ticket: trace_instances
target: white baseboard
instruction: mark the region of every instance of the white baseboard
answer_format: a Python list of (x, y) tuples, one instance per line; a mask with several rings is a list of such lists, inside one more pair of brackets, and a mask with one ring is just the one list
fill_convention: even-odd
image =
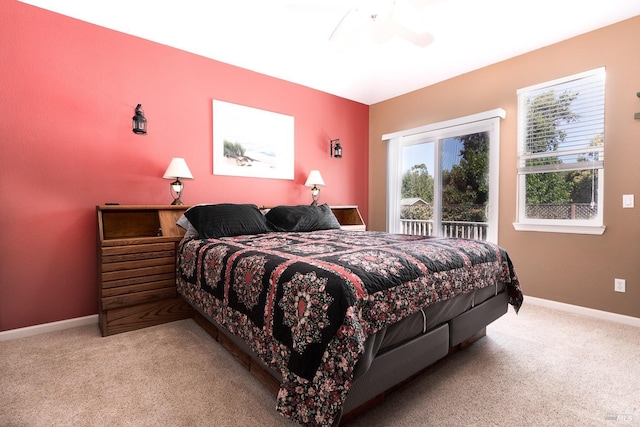
[[(524, 300), (527, 303), (572, 313), (579, 314), (614, 322), (640, 327), (640, 318), (613, 313), (579, 306), (544, 299), (525, 295)], [(12, 340), (36, 335), (44, 333), (62, 330), (85, 325), (94, 324), (98, 322), (98, 314), (88, 316), (43, 324), (22, 328), (0, 332), (0, 341)]]
[(525, 296), (523, 302), (558, 310), (587, 316), (623, 324), (640, 327), (640, 318), (618, 314), (584, 307), (529, 296)]
[(13, 340), (50, 332), (62, 330), (85, 325), (94, 324), (98, 323), (98, 314), (54, 322), (16, 329), (0, 332), (0, 341)]

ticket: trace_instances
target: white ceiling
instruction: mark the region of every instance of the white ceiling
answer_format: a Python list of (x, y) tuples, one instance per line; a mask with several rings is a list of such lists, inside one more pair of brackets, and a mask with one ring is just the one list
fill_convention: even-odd
[[(394, 19), (415, 32), (429, 31), (434, 40), (427, 47), (418, 47), (397, 36), (385, 42), (374, 42), (368, 34), (369, 15), (379, 4), (388, 6), (393, 0), (56, 0), (20, 0), (27, 3), (75, 18), (323, 91), (366, 104), (373, 104), (536, 49), (640, 14), (640, 0), (396, 0)], [(350, 13), (330, 41), (330, 36), (340, 21), (353, 6), (360, 12)], [(355, 19), (366, 14), (366, 22)]]

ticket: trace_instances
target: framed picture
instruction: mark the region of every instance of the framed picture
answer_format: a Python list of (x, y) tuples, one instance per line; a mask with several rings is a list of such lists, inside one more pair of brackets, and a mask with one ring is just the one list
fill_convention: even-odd
[(213, 100), (213, 174), (218, 175), (225, 175), (266, 178), (285, 179), (294, 180), (294, 118), (290, 116), (217, 100)]

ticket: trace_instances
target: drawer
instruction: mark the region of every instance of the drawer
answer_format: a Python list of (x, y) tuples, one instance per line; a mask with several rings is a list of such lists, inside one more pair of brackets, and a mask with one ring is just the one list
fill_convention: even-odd
[(146, 282), (145, 278), (152, 276), (170, 274), (172, 278), (175, 277), (175, 273), (176, 267), (173, 260), (171, 260), (171, 264), (166, 264), (132, 269), (128, 270), (119, 270), (101, 273), (102, 285), (104, 287), (122, 286), (127, 284), (131, 284), (129, 280), (137, 280), (137, 283)]
[(102, 266), (102, 271), (109, 271), (121, 268), (132, 268), (131, 265), (135, 266), (136, 261), (143, 263), (148, 260), (161, 259), (175, 259), (176, 250), (175, 249), (175, 243), (171, 242), (165, 242), (167, 243), (147, 244), (124, 246), (105, 247), (101, 248), (100, 257), (100, 262)]
[(164, 251), (159, 251), (144, 253), (137, 253), (139, 252), (108, 255), (104, 255), (100, 258), (103, 265), (103, 271), (105, 266), (114, 263), (132, 261), (151, 259), (160, 258), (175, 258), (175, 250), (166, 250)]
[(145, 277), (133, 283), (127, 283), (121, 282), (119, 286), (108, 287), (101, 290), (101, 296), (102, 298), (118, 296), (153, 290), (165, 289), (170, 287), (175, 289), (175, 280), (173, 275), (168, 275), (162, 276)]
[(167, 299), (132, 306), (109, 310), (104, 311), (101, 320), (101, 329), (104, 336), (133, 330), (191, 317), (191, 308), (179, 297)]
[(132, 277), (109, 281), (110, 282), (103, 282), (102, 286), (103, 290), (102, 289), (103, 294), (108, 290), (114, 288), (140, 284), (146, 284), (161, 281), (169, 281), (175, 285), (175, 273), (173, 269), (172, 270), (164, 273), (147, 275)]
[(146, 259), (151, 258), (175, 256), (176, 249), (175, 242), (163, 242), (165, 243), (142, 244), (123, 246), (109, 246), (101, 247), (100, 252), (102, 262), (114, 262), (127, 260)]
[(104, 273), (116, 271), (125, 271), (151, 267), (170, 265), (175, 265), (175, 258), (171, 256), (169, 257), (164, 257), (144, 259), (140, 259), (131, 261), (127, 261), (108, 263), (102, 264), (102, 272)]
[(160, 300), (177, 297), (175, 286), (161, 288), (135, 292), (125, 292), (121, 294), (117, 294), (112, 296), (103, 296), (102, 301), (102, 310), (109, 310), (117, 308), (128, 307)]
[(168, 251), (175, 251), (176, 242), (163, 242), (161, 243), (153, 243), (130, 245), (102, 246), (101, 251), (103, 256), (115, 256), (125, 254), (144, 253)]

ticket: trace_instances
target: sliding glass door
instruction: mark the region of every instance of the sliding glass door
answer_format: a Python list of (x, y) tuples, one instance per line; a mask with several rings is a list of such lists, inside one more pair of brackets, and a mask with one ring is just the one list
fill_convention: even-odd
[(389, 149), (389, 162), (388, 229), (392, 232), (433, 236), (460, 237), (483, 240), (497, 241), (497, 204), (498, 140), (497, 119), (479, 122), (405, 136), (388, 142), (397, 145)]
[(489, 150), (489, 132), (479, 132), (475, 133), (442, 139), (441, 176), (442, 220), (439, 227), (440, 235), (452, 237), (462, 237), (475, 239), (486, 240), (489, 224)]

